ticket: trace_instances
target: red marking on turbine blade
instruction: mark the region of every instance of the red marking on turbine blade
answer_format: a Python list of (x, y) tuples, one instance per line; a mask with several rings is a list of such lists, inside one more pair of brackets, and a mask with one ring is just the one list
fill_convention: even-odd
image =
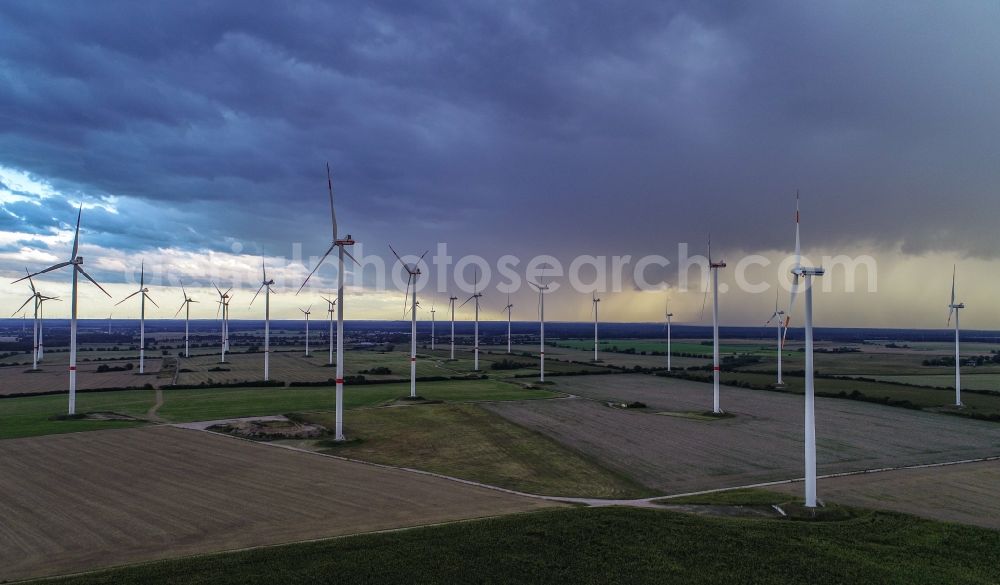
[(336, 385), (337, 384), (344, 384), (344, 379), (340, 378), (339, 378), (335, 380)]
[(75, 371), (77, 370), (76, 366), (70, 366), (69, 369), (70, 372)]
[(415, 362), (416, 360), (416, 358), (412, 357), (410, 359), (411, 362)]
[(798, 210), (796, 212), (796, 223), (799, 223), (800, 221), (800, 214)]
[(713, 366), (713, 371), (721, 371), (720, 367), (718, 366)]
[(544, 355), (545, 352), (540, 352), (540, 355)]

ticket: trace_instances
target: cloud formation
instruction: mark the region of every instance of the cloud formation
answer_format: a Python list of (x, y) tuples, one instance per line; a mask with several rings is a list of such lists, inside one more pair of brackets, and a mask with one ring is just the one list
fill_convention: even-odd
[[(402, 249), (423, 250), (443, 240), (459, 253), (553, 255), (666, 253), (680, 240), (700, 246), (710, 232), (722, 252), (791, 249), (793, 193), (803, 190), (806, 248), (868, 250), (886, 264), (914, 254), (997, 259), (1000, 170), (1000, 38), (995, 33), (1000, 4), (984, 0), (959, 3), (635, 2), (624, 5), (574, 2), (497, 4), (326, 2), (205, 3), (45, 2), (12, 0), (0, 4), (0, 165), (9, 170), (0, 189), (0, 230), (25, 236), (6, 245), (29, 247), (35, 234), (54, 234), (72, 218), (75, 202), (88, 201), (88, 242), (130, 255), (161, 250), (232, 252), (234, 242), (250, 253), (291, 255), (291, 242), (303, 242), (305, 256), (320, 254), (328, 242), (324, 163), (333, 166), (341, 226), (374, 250), (389, 240)], [(26, 173), (48, 196), (10, 184), (10, 173)]]

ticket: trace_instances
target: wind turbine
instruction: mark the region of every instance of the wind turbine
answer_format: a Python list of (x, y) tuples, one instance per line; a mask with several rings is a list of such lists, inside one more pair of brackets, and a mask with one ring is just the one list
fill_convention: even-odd
[(40, 362), (44, 357), (44, 337), (43, 333), (44, 317), (44, 302), (51, 300), (62, 300), (56, 297), (39, 296), (38, 301), (38, 346), (37, 351), (38, 355), (37, 358)]
[[(411, 399), (416, 397), (415, 383), (416, 381), (416, 310), (418, 306), (416, 294), (416, 285), (421, 272), (419, 268), (419, 263), (428, 252), (421, 255), (417, 262), (411, 265), (405, 263), (394, 249), (389, 245), (390, 249), (408, 273), (407, 287), (406, 296), (410, 296), (411, 285), (412, 283), (412, 301), (410, 310), (411, 314), (411, 335), (410, 378), (411, 384), (410, 395)], [(404, 303), (404, 317), (407, 311)]]
[(111, 296), (90, 275), (86, 273), (82, 267), (84, 260), (82, 256), (78, 256), (79, 246), (79, 230), (83, 204), (79, 208), (71, 257), (69, 261), (57, 264), (35, 273), (14, 281), (14, 283), (45, 273), (69, 266), (73, 267), (72, 279), (70, 345), (69, 385), (69, 395), (68, 414), (75, 415), (76, 384), (77, 322), (78, 278), (81, 274), (109, 297)]
[(148, 294), (149, 289), (144, 284), (144, 264), (141, 264), (140, 286), (138, 290), (129, 295), (117, 303), (116, 306), (121, 304), (130, 298), (136, 295), (140, 295), (140, 347), (139, 374), (144, 374), (144, 360), (145, 340), (144, 329), (145, 307), (145, 301), (148, 300), (158, 308), (158, 306)]
[(220, 299), (217, 303), (219, 306), (217, 312), (217, 318), (220, 312), (222, 316), (221, 337), (221, 358), (220, 363), (225, 363), (225, 359), (226, 353), (229, 349), (229, 332), (228, 328), (229, 312), (229, 304), (232, 298), (230, 294), (232, 288), (228, 288), (226, 292), (222, 292), (213, 281), (213, 287), (216, 289)]
[(311, 305), (304, 310), (300, 308), (300, 312), (302, 312), (305, 318), (305, 356), (308, 357), (310, 356), (309, 345), (309, 317), (311, 313)]
[(184, 339), (185, 345), (185, 358), (189, 358), (189, 330), (190, 308), (190, 303), (197, 302), (187, 295), (183, 283), (181, 283), (182, 293), (184, 299), (181, 306), (175, 314), (175, 319), (182, 309), (186, 310)]
[(594, 357), (593, 361), (598, 362), (598, 350), (599, 346), (598, 335), (598, 304), (601, 299), (596, 296), (596, 290), (592, 294), (592, 312), (594, 320)]
[(455, 303), (458, 298), (450, 295), (449, 301), (451, 316), (450, 346), (450, 360), (455, 361)]
[(765, 324), (766, 328), (772, 321), (776, 322), (778, 339), (777, 352), (777, 386), (783, 386), (782, 365), (783, 341), (783, 327), (785, 312), (778, 308), (778, 295), (776, 289), (776, 298), (774, 311), (772, 315)]
[(508, 329), (507, 333), (508, 343), (508, 347), (507, 354), (512, 354), (511, 337), (511, 319), (513, 304), (510, 303), (509, 293), (507, 296), (507, 305), (503, 308), (501, 312), (505, 311), (508, 312)]
[(948, 325), (954, 315), (955, 328), (955, 406), (962, 406), (961, 397), (960, 353), (960, 337), (959, 310), (965, 308), (965, 303), (956, 303), (955, 298), (955, 276), (956, 268), (953, 266), (953, 274), (951, 294), (951, 300), (949, 306), (949, 312)]
[[(39, 357), (39, 313), (41, 304), (40, 299), (44, 297), (35, 289), (32, 279), (28, 276), (28, 280), (32, 293), (19, 309), (12, 314), (14, 315), (23, 310), (28, 304), (33, 302), (33, 340), (32, 351), (33, 361), (32, 370), (37, 370), (37, 364)], [(24, 327), (24, 323), (22, 320), (22, 331)], [(25, 269), (26, 274), (30, 273)]]
[(478, 268), (475, 273), (475, 277), (474, 294), (467, 299), (460, 307), (474, 299), (475, 301), (475, 314), (474, 337), (474, 371), (479, 371), (479, 314), (480, 304), (479, 299), (483, 296), (478, 290)]
[(433, 351), (435, 348), (435, 315), (436, 311), (432, 303), (432, 307), (430, 311), (432, 318), (431, 344), (431, 350)]
[(249, 306), (251, 307), (254, 301), (263, 289), (265, 292), (265, 324), (264, 347), (264, 381), (269, 381), (269, 296), (273, 291), (270, 286), (276, 282), (272, 279), (268, 279), (266, 272), (266, 267), (262, 257), (262, 265), (263, 279), (261, 284), (251, 301)]
[(328, 297), (322, 296), (320, 297), (328, 304), (329, 332), (329, 359), (328, 364), (333, 366), (334, 360), (334, 314), (336, 310), (335, 308), (337, 304), (337, 298), (331, 301)]
[(673, 313), (669, 311), (669, 297), (666, 302), (665, 315), (665, 325), (667, 337), (667, 369), (668, 373), (671, 372), (671, 359), (672, 355), (671, 350), (671, 326)]
[[(711, 254), (711, 241), (709, 237), (708, 248), (708, 257), (710, 269), (712, 273), (712, 282), (711, 287), (713, 294), (713, 407), (713, 413), (719, 414), (722, 413), (720, 405), (720, 371), (719, 348), (719, 335), (718, 270), (727, 266), (724, 261), (713, 262)], [(708, 290), (706, 289), (703, 300), (702, 315), (704, 312), (705, 300), (707, 297)]]
[(332, 185), (332, 181), (329, 164), (327, 164), (328, 190), (331, 210), (332, 230), (332, 243), (324, 255), (304, 281), (296, 295), (302, 290), (311, 277), (319, 268), (336, 246), (338, 250), (338, 271), (337, 314), (337, 339), (336, 343), (337, 351), (336, 380), (336, 414), (335, 441), (344, 441), (343, 428), (343, 307), (344, 269), (344, 255), (348, 256), (353, 262), (358, 263), (351, 254), (345, 250), (345, 246), (352, 246), (356, 243), (349, 233), (345, 239), (338, 238), (338, 227), (335, 212)]
[(545, 339), (544, 338), (544, 327), (545, 323), (544, 316), (544, 297), (545, 291), (549, 290), (549, 285), (544, 283), (544, 285), (535, 283), (529, 280), (529, 284), (535, 287), (539, 293), (539, 314), (540, 336), (540, 382), (544, 382), (545, 365), (544, 356)]
[(113, 313), (109, 313), (108, 322), (108, 335), (112, 335), (112, 319)]
[(816, 459), (814, 365), (812, 311), (813, 304), (812, 295), (812, 279), (823, 275), (825, 271), (820, 267), (803, 267), (801, 263), (801, 253), (799, 231), (799, 196), (796, 192), (796, 235), (794, 264), (792, 269), (793, 279), (789, 307), (789, 313), (786, 317), (785, 335), (787, 335), (787, 324), (793, 309), (798, 291), (800, 278), (804, 281), (805, 295), (805, 404), (804, 424), (805, 444), (805, 491), (806, 507), (814, 508), (817, 504), (816, 487)]

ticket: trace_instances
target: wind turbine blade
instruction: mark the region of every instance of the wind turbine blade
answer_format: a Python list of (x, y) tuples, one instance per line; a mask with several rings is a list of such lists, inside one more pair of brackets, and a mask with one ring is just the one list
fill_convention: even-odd
[(180, 284), (182, 288), (182, 294), (184, 297), (186, 301), (188, 297), (186, 296), (186, 291), (182, 282)]
[(74, 241), (72, 251), (71, 262), (77, 258), (78, 251), (79, 245), (79, 233), (82, 211), (83, 204), (81, 202), (78, 212), (78, 217), (76, 225), (75, 232)]
[(259, 294), (259, 292), (263, 289), (265, 285), (263, 283), (258, 289), (251, 301), (249, 306), (251, 306), (252, 308), (253, 303)]
[(527, 280), (528, 284), (532, 286), (533, 286), (540, 291), (542, 290), (542, 287), (539, 285), (533, 282), (534, 281)]
[(220, 313), (223, 306), (223, 303), (220, 301), (216, 301), (218, 305), (217, 309), (216, 318), (218, 318)]
[(338, 230), (334, 204), (331, 173), (329, 163), (327, 163), (328, 191), (331, 208), (331, 217), (332, 221), (333, 237), (334, 242), (338, 239)]
[(184, 308), (187, 304), (186, 300), (184, 303), (182, 303), (180, 307), (175, 314), (175, 318), (178, 316), (180, 311), (184, 309)]
[(344, 254), (351, 260), (356, 264), (360, 266), (360, 262), (354, 258), (352, 254), (344, 248)]
[(262, 257), (262, 263), (263, 281), (267, 282), (267, 278), (265, 262), (263, 255)]
[(20, 307), (13, 313), (12, 312), (12, 317), (16, 315), (16, 313), (21, 311), (29, 303), (36, 298), (33, 294), (32, 296), (27, 299), (24, 304)]
[(951, 327), (950, 326), (950, 322), (952, 318), (955, 311), (955, 309), (954, 308), (950, 308), (949, 313), (947, 324), (947, 326)]
[(86, 278), (92, 283), (96, 286), (110, 298), (113, 296), (109, 293), (86, 272), (83, 268), (76, 264), (75, 269), (77, 270)]
[(953, 275), (951, 293), (951, 300), (950, 304), (953, 305), (955, 304), (955, 296), (956, 298), (955, 290), (956, 270), (956, 266), (953, 265)]
[(429, 250), (425, 250), (425, 251), (419, 258), (416, 264), (417, 264), (425, 257), (428, 252), (429, 254)]
[(141, 290), (132, 293), (121, 300), (119, 302), (115, 303), (115, 307), (123, 303), (136, 295), (141, 293)]
[(155, 306), (158, 308), (160, 307), (158, 305), (148, 294), (144, 293), (143, 292), (143, 296), (148, 300)]
[(141, 262), (140, 283), (140, 288), (144, 288), (144, 262)]
[(74, 264), (71, 262), (65, 262), (52, 266), (38, 272), (30, 274), (26, 276), (16, 280), (11, 283), (12, 284), (25, 280), (29, 280), (33, 277), (55, 270), (62, 268), (69, 265)]
[(297, 296), (299, 293), (309, 281), (312, 275), (314, 275), (319, 268), (323, 262), (335, 248), (336, 244), (332, 244), (329, 248), (313, 269), (306, 278), (296, 293)]
[(213, 286), (217, 291), (220, 297), (224, 296), (222, 292), (218, 287), (213, 280), (212, 284)]
[(800, 228), (799, 193), (797, 189), (796, 194), (796, 208), (795, 221), (796, 225), (795, 238), (795, 267), (801, 266)]
[(26, 266), (25, 268), (25, 272), (27, 276), (26, 275), (27, 280), (28, 278), (29, 286), (33, 294), (37, 294), (37, 292), (33, 284), (33, 282), (30, 276), (30, 272), (28, 270)]
[(464, 302), (460, 305), (459, 304), (459, 308), (463, 307), (466, 304), (474, 298), (475, 298), (475, 295), (474, 295), (472, 296), (471, 296)]
[(409, 274), (407, 282), (407, 287), (404, 299), (404, 310), (403, 315), (406, 316), (407, 312), (407, 301), (409, 297), (409, 292), (410, 284), (413, 278), (413, 274)]

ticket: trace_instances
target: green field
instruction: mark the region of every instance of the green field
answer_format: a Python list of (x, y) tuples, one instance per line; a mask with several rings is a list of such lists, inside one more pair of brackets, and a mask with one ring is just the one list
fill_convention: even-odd
[(431, 527), (171, 560), (46, 581), (67, 585), (183, 584), (188, 585), (250, 585), (280, 583), (352, 584), (433, 583), (603, 584), (607, 583), (786, 584), (896, 583), (917, 584), (997, 583), (1000, 578), (1000, 532), (918, 519), (900, 514), (859, 511), (847, 520), (817, 522), (707, 517), (644, 509), (616, 508), (579, 508), (517, 515)]
[[(815, 378), (816, 393), (833, 394), (859, 392), (873, 400), (904, 401), (908, 402), (914, 407), (925, 409), (948, 409), (954, 402), (954, 392), (942, 389), (849, 379), (831, 378)], [(968, 392), (963, 394), (964, 413), (988, 416), (1000, 413), (1000, 396)], [(728, 384), (748, 383), (757, 386), (772, 386), (775, 382), (775, 376), (771, 374), (739, 371), (737, 372), (722, 372), (721, 377), (722, 382)], [(804, 393), (804, 377), (784, 375), (785, 386), (781, 391), (796, 393)], [(709, 372), (698, 372), (708, 378)]]
[[(164, 404), (157, 412), (158, 417), (168, 422), (186, 422), (227, 418), (281, 414), (290, 412), (332, 410), (334, 406), (334, 387), (274, 387), (270, 388), (218, 388), (163, 390)], [(58, 433), (135, 426), (141, 422), (128, 421), (52, 420), (54, 416), (66, 413), (67, 395), (47, 395), (0, 399), (0, 439)], [(550, 392), (495, 380), (420, 382), (417, 391), (427, 399), (450, 401), (505, 400), (547, 398), (555, 395)], [(77, 393), (77, 413), (110, 411), (142, 418), (155, 403), (156, 391), (148, 390)], [(409, 383), (345, 386), (344, 401), (346, 409), (386, 403), (409, 393)]]
[[(588, 458), (554, 441), (471, 404), (433, 404), (393, 408), (365, 409), (353, 412), (345, 424), (345, 432), (350, 440), (359, 440), (328, 449), (329, 453), (390, 465), (411, 467), (530, 493), (605, 498), (634, 498), (654, 495), (649, 490), (600, 466)], [(334, 424), (333, 413), (308, 414), (305, 419), (331, 428)]]
[[(636, 352), (655, 352), (666, 353), (666, 340), (644, 340), (626, 339), (616, 340), (600, 340), (599, 351), (607, 351), (614, 346), (620, 351), (634, 350)], [(745, 353), (774, 355), (774, 346), (769, 346), (756, 342), (743, 344), (739, 343), (720, 343), (720, 354), (732, 354)], [(671, 341), (671, 352), (675, 354), (686, 353), (711, 356), (713, 349), (711, 345), (704, 345), (700, 342), (686, 341)], [(561, 340), (554, 343), (559, 347), (565, 347), (584, 350), (593, 350), (593, 341), (583, 340)]]
[[(933, 374), (886, 376), (873, 376), (876, 380), (941, 388), (954, 388), (954, 372), (947, 374)], [(1000, 373), (968, 373), (963, 370), (961, 378), (961, 386), (965, 389), (1000, 391)]]

